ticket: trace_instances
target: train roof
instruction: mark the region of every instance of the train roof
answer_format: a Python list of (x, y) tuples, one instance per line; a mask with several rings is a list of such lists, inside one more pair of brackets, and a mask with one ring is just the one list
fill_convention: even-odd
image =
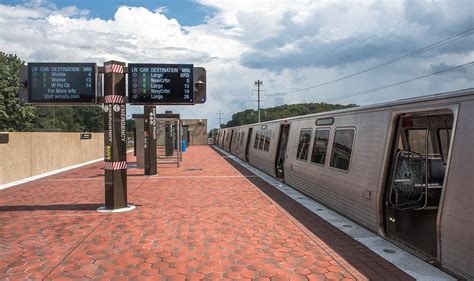
[(304, 118), (335, 114), (354, 112), (358, 111), (388, 107), (415, 103), (426, 102), (443, 99), (450, 98), (454, 98), (466, 96), (474, 96), (474, 88), (468, 88), (461, 90), (446, 92), (436, 94), (421, 96), (410, 98), (401, 99), (380, 103), (361, 106), (350, 108), (309, 114), (284, 118), (249, 124), (238, 126), (223, 128), (221, 129), (229, 129), (239, 127), (252, 126), (273, 122), (280, 122), (286, 120), (292, 120)]

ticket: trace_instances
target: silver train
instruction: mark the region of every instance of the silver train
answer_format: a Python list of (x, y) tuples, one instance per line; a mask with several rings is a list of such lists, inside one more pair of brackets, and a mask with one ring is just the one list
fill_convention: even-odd
[(474, 89), (463, 90), (381, 104), (302, 116), (236, 127), (221, 129), (216, 140), (216, 145), (274, 177), (389, 240), (462, 279), (474, 279)]

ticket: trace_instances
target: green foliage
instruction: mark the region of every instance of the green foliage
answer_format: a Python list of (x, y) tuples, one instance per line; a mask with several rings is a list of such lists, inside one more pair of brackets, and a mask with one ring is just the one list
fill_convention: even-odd
[(103, 131), (103, 112), (100, 106), (38, 106), (36, 109), (36, 116), (33, 127), (36, 130), (57, 130), (69, 132), (77, 132), (81, 131), (94, 132), (99, 132)]
[(217, 136), (218, 132), (218, 129), (216, 128), (212, 129), (211, 129), (208, 135), (209, 138), (215, 138), (213, 137)]
[(75, 113), (75, 124), (79, 124), (79, 131), (98, 132), (104, 132), (104, 114), (101, 106), (77, 106), (72, 108)]
[(0, 52), (0, 131), (22, 131), (31, 130), (35, 116), (35, 107), (25, 105), (19, 101), (18, 95), (19, 75), (20, 66), (24, 63), (15, 55), (7, 54)]
[(43, 130), (47, 131), (51, 130), (58, 131), (80, 131), (99, 132), (103, 131), (103, 112), (100, 106), (35, 106), (27, 105), (21, 102), (18, 97), (19, 73), (20, 66), (24, 63), (15, 55), (0, 52), (0, 131), (28, 131)]
[[(354, 104), (344, 105), (338, 104), (316, 103), (305, 103), (303, 104), (298, 104), (284, 105), (271, 108), (263, 109), (261, 111), (261, 122), (267, 121), (290, 117), (335, 110), (349, 108), (358, 106)], [(258, 122), (258, 114), (256, 110), (249, 109), (244, 111), (233, 114), (232, 119), (228, 122), (222, 127), (230, 127), (256, 123)]]
[(126, 122), (126, 131), (129, 132), (134, 132), (135, 127), (136, 129), (136, 124), (134, 119), (127, 119)]

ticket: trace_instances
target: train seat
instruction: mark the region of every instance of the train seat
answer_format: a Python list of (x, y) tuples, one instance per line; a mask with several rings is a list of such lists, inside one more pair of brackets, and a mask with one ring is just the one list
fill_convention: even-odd
[(440, 158), (430, 158), (429, 161), (429, 182), (433, 184), (437, 184), (441, 187), (443, 184), (444, 176), (446, 167), (442, 159)]

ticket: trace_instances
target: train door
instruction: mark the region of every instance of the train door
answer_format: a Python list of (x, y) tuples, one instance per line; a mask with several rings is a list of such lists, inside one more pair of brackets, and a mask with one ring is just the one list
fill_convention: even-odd
[(286, 151), (289, 135), (290, 124), (281, 124), (280, 127), (280, 133), (278, 145), (277, 150), (277, 154), (275, 162), (275, 174), (277, 179), (283, 181), (284, 181), (284, 164), (286, 156)]
[(428, 261), (434, 261), (438, 259), (438, 237), (437, 218), (440, 207), (441, 194), (444, 188), (444, 180), (446, 172), (446, 167), (449, 157), (448, 153), (450, 149), (453, 120), (453, 113), (448, 110), (427, 112), (407, 113), (398, 117), (394, 145), (392, 149), (391, 164), (387, 177), (388, 181), (385, 188), (385, 229), (387, 236)]
[(226, 130), (224, 130), (223, 133), (221, 142), (221, 146), (220, 146), (223, 150), (224, 148), (224, 146), (226, 134)]
[(247, 141), (245, 151), (245, 159), (248, 164), (249, 161), (249, 152), (251, 140), (252, 135), (253, 131), (253, 128), (249, 128), (247, 137)]
[(234, 130), (231, 130), (229, 144), (228, 149), (229, 153), (232, 153), (232, 143), (234, 135)]
[(238, 150), (239, 152), (238, 146), (240, 138), (241, 132), (240, 134), (240, 130), (237, 134), (234, 143), (235, 141), (234, 147), (235, 145), (235, 151), (234, 155), (238, 157)]

